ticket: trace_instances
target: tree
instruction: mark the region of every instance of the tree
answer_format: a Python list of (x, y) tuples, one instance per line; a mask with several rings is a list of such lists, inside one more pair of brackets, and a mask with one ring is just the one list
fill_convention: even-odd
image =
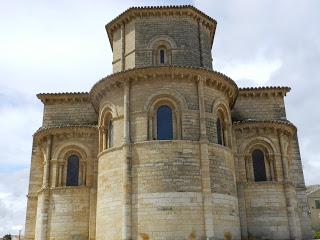
[(3, 238), (3, 240), (11, 240), (12, 239), (11, 234), (6, 234)]

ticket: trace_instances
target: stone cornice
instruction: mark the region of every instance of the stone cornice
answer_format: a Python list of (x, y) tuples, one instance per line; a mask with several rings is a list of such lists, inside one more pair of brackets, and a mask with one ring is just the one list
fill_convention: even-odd
[(72, 136), (77, 137), (81, 135), (90, 136), (96, 135), (98, 130), (97, 125), (59, 125), (61, 126), (56, 126), (42, 127), (37, 130), (34, 135), (34, 138), (39, 141), (46, 140), (47, 136), (51, 135), (59, 137), (65, 137)]
[(164, 6), (132, 7), (128, 9), (119, 15), (105, 26), (109, 39), (112, 50), (113, 48), (112, 44), (113, 40), (113, 33), (116, 29), (120, 28), (123, 23), (129, 22), (133, 19), (138, 18), (154, 16), (186, 16), (194, 19), (198, 21), (210, 31), (211, 45), (212, 48), (214, 37), (217, 23), (216, 20), (207, 15), (196, 8), (190, 5), (181, 5), (179, 6)]
[(248, 88), (239, 88), (239, 96), (244, 97), (265, 97), (274, 96), (272, 97), (279, 96), (284, 97), (291, 89), (288, 87), (283, 87), (272, 86), (268, 87), (258, 87), (252, 88), (254, 87)]
[(284, 134), (291, 135), (291, 136), (295, 135), (297, 129), (296, 128), (292, 123), (288, 121), (276, 120), (266, 120), (262, 121), (256, 120), (245, 120), (241, 121), (237, 121), (232, 124), (234, 130), (254, 129), (255, 130), (271, 130), (283, 132)]
[(90, 102), (90, 96), (88, 92), (65, 92), (61, 93), (43, 93), (37, 94), (37, 98), (41, 100), (41, 102), (45, 104), (62, 103), (73, 103)]
[(216, 71), (206, 69), (202, 68), (179, 66), (153, 66), (149, 67), (137, 68), (115, 73), (104, 78), (97, 82), (91, 89), (90, 94), (94, 107), (97, 111), (99, 106), (100, 100), (113, 88), (117, 88), (121, 87), (127, 81), (136, 81), (150, 79), (151, 82), (152, 79), (165, 76), (166, 78), (175, 79), (186, 79), (194, 81), (198, 81), (199, 75), (205, 81), (206, 87), (211, 87), (223, 92), (228, 97), (230, 105), (232, 106), (236, 99), (238, 92), (238, 88), (234, 81), (230, 78), (223, 74)]

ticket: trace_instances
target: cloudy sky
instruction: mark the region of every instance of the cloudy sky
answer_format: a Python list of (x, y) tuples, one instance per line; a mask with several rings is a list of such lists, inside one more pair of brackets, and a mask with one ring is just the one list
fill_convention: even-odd
[(218, 26), (213, 47), (214, 69), (229, 75), (241, 86), (276, 85), (293, 87), (286, 99), (288, 118), (298, 127), (306, 184), (320, 183), (320, 111), (318, 106), (320, 99), (318, 95), (320, 87), (320, 0), (241, 0), (218, 1), (214, 0), (167, 1), (155, 0), (117, 1), (101, 0), (87, 1), (83, 0), (57, 1), (42, 0), (24, 1), (12, 0), (2, 2), (0, 10), (0, 221), (0, 236), (10, 232), (14, 234), (24, 227), (27, 188), (31, 151), (32, 135), (41, 124), (42, 118), (42, 105), (35, 96), (39, 92), (88, 91), (97, 80), (111, 73), (111, 63), (112, 55), (104, 25), (130, 6), (145, 5), (169, 5), (192, 4), (218, 21)]

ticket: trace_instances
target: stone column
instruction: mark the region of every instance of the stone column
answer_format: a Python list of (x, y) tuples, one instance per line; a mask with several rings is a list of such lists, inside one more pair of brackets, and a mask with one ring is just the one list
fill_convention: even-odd
[(51, 135), (49, 136), (48, 137), (47, 142), (45, 150), (44, 163), (43, 183), (43, 188), (47, 188), (49, 186), (50, 168), (51, 153), (52, 141), (52, 135)]
[(126, 82), (124, 86), (124, 136), (123, 143), (124, 145), (123, 150), (124, 154), (123, 177), (123, 186), (124, 200), (122, 215), (123, 213), (123, 217), (122, 238), (124, 240), (132, 240), (132, 226), (131, 207), (132, 201), (131, 197), (132, 193), (131, 178), (131, 155), (130, 122), (130, 82)]
[(252, 163), (251, 156), (249, 155), (245, 155), (244, 157), (246, 169), (246, 172), (247, 182), (253, 182), (254, 180), (254, 175)]
[(102, 144), (101, 149), (102, 147), (101, 151), (102, 151), (108, 148), (107, 138), (106, 133), (107, 132), (105, 127), (103, 126), (100, 131), (101, 131)]
[(104, 128), (103, 126), (99, 126), (98, 131), (99, 129), (99, 153), (103, 151), (104, 149), (104, 145), (103, 145), (105, 140), (104, 137), (105, 139), (104, 132)]
[(51, 179), (51, 187), (57, 187), (58, 181), (58, 161), (56, 160), (52, 160), (50, 161), (51, 169), (50, 173)]
[(280, 149), (282, 166), (283, 170), (284, 181), (284, 193), (286, 201), (287, 208), (288, 222), (289, 227), (290, 239), (298, 240), (302, 239), (301, 228), (299, 222), (299, 217), (297, 211), (297, 199), (294, 187), (291, 182), (289, 176), (288, 158), (287, 151), (288, 143), (285, 142), (284, 136), (282, 132), (278, 130), (278, 134)]
[(270, 165), (270, 173), (271, 181), (276, 181), (275, 175), (275, 171), (274, 162), (272, 157), (270, 157), (269, 156), (268, 161)]
[(50, 169), (50, 165), (52, 146), (52, 135), (48, 135), (44, 155), (44, 166), (43, 181), (43, 185), (41, 190), (38, 195), (37, 217), (36, 224), (36, 228), (35, 239), (38, 240), (46, 240), (47, 238), (48, 215), (49, 201), (49, 191)]
[(204, 90), (205, 78), (198, 76), (198, 82), (197, 80), (198, 88), (199, 112), (200, 134), (199, 144), (200, 146), (200, 163), (202, 185), (202, 189), (203, 211), (204, 219), (205, 239), (213, 239), (214, 237), (213, 211), (212, 200), (211, 185), (209, 165), (208, 140), (206, 132), (205, 106), (204, 105)]
[(59, 175), (58, 186), (60, 186), (61, 187), (63, 183), (63, 165), (61, 164), (59, 164)]

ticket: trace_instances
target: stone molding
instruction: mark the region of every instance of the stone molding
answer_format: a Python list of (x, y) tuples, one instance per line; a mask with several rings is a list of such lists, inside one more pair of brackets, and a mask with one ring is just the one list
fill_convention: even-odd
[(40, 99), (43, 104), (65, 103), (77, 103), (90, 102), (90, 96), (88, 92), (64, 92), (62, 93), (41, 93), (36, 95), (38, 99)]
[(297, 130), (295, 126), (290, 122), (289, 121), (273, 120), (260, 121), (256, 120), (242, 120), (244, 121), (239, 121), (233, 122), (232, 127), (233, 125), (233, 130), (240, 130), (242, 131), (246, 129), (250, 130), (265, 131), (270, 131), (270, 130), (283, 133), (286, 135), (293, 136), (295, 135)]
[(239, 96), (244, 97), (274, 97), (279, 96), (284, 97), (292, 89), (289, 87), (285, 87), (274, 86), (270, 87), (253, 87), (243, 88), (239, 88)]
[(98, 129), (96, 125), (61, 125), (59, 126), (41, 127), (41, 128), (37, 130), (33, 136), (36, 141), (41, 142), (46, 141), (47, 137), (51, 135), (57, 137), (61, 140), (63, 138), (75, 138), (83, 136), (89, 137), (93, 137), (98, 135)]
[(234, 81), (230, 78), (223, 74), (219, 72), (202, 68), (191, 67), (181, 66), (152, 66), (150, 67), (136, 68), (115, 73), (108, 76), (102, 79), (95, 84), (91, 89), (90, 94), (94, 108), (98, 110), (101, 99), (110, 91), (114, 88), (122, 88), (125, 82), (129, 81), (136, 82), (140, 80), (152, 79), (160, 77), (165, 77), (178, 80), (181, 79), (193, 81), (198, 81), (198, 77), (200, 76), (204, 78), (204, 82), (206, 87), (211, 87), (224, 93), (227, 97), (231, 106), (233, 106), (235, 102), (236, 98), (238, 94), (238, 88)]

